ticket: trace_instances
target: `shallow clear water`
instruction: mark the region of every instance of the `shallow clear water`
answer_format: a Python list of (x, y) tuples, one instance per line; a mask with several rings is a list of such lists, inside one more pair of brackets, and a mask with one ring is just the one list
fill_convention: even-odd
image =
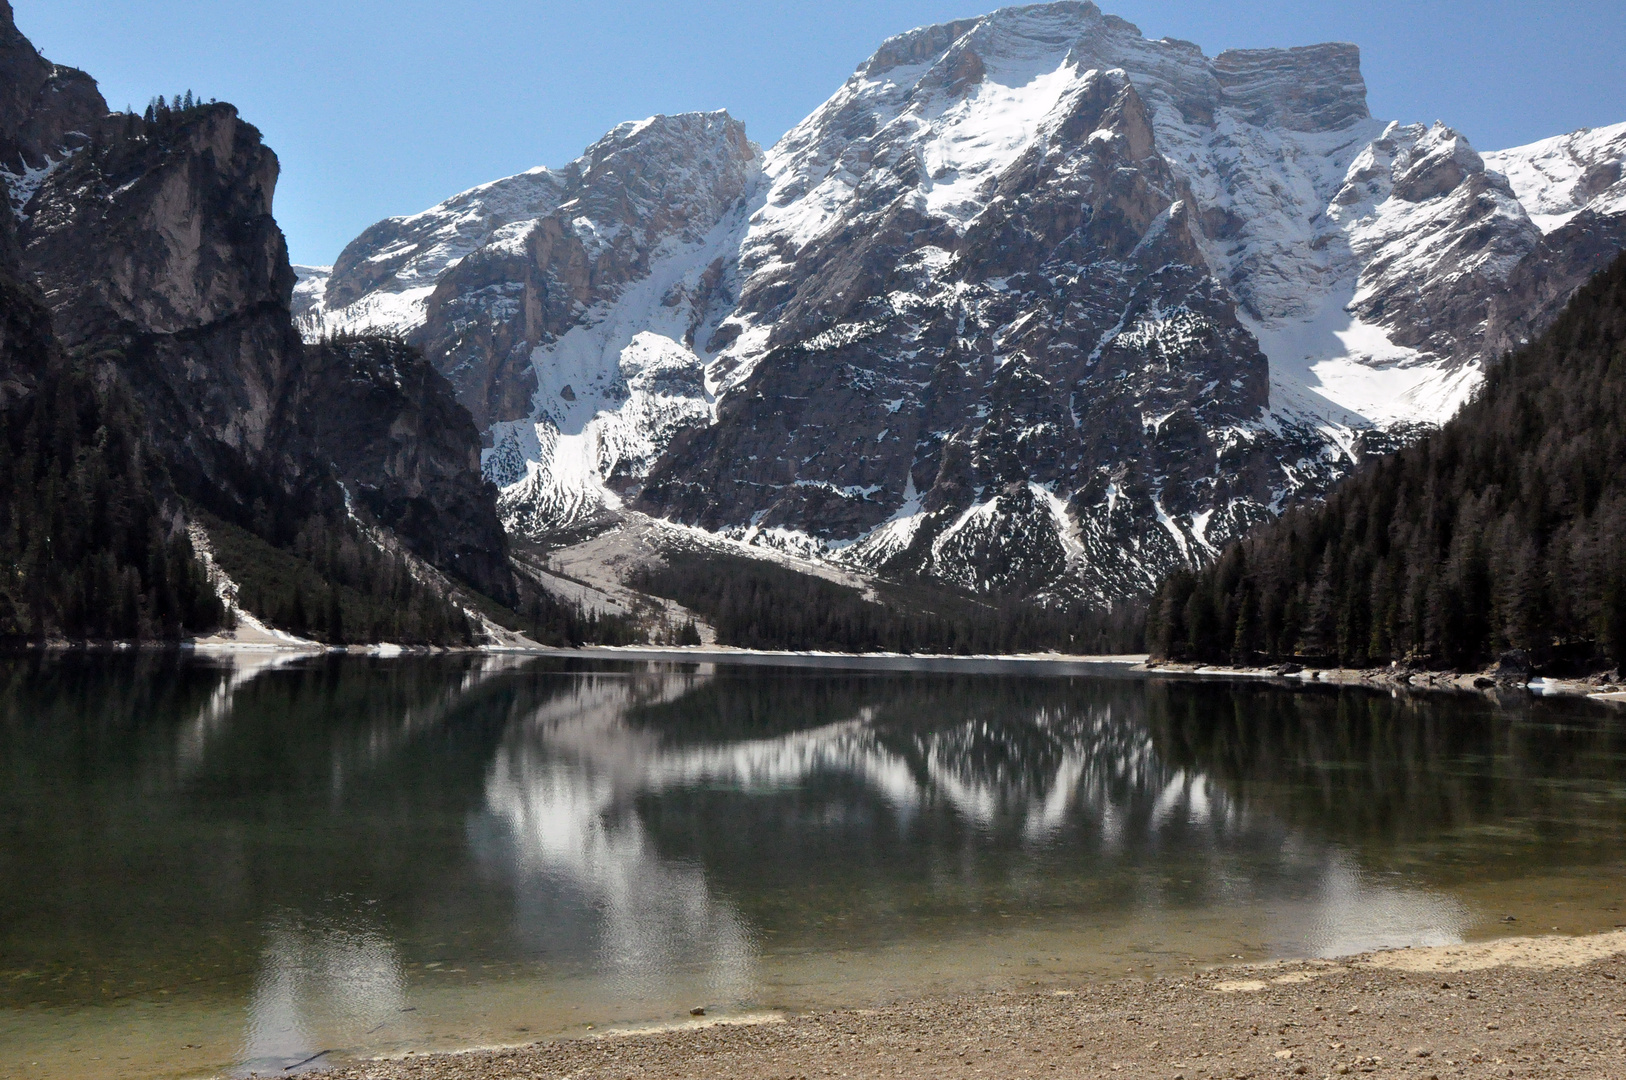
[(1105, 668), (887, 663), (851, 670), (492, 658), (227, 660), (146, 656), (0, 660), (0, 1074), (33, 1077), (287, 1073), (359, 1054), (520, 1042), (593, 1028), (832, 1004), (860, 1005), (919, 994), (1124, 973), (1171, 972), (1228, 959), (1339, 953), (1515, 932), (1590, 931), (1626, 922), (1626, 722), (1593, 703), (1470, 696), (1396, 697), (1364, 690), (1146, 679)]

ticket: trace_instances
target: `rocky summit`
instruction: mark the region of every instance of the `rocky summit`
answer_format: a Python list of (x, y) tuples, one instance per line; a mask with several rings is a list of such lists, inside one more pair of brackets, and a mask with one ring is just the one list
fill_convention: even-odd
[(1361, 459), (1446, 419), (1476, 390), (1485, 361), (1537, 333), (1626, 240), (1626, 124), (1481, 156), (1453, 129), (1372, 118), (1356, 48), (1339, 44), (1206, 55), (1188, 41), (1155, 39), (1088, 3), (1058, 2), (923, 28), (885, 42), (825, 104), (764, 153), (726, 113), (655, 118), (617, 128), (564, 170), (540, 169), (469, 191), (421, 214), (373, 225), (330, 268), (302, 268), (295, 306), (307, 334), (388, 325), (421, 344), (485, 432), (484, 464), (510, 531), (541, 538), (635, 511), (719, 536), (885, 575), (920, 575), (974, 591), (1098, 605), (1147, 591), (1172, 567), (1196, 562), (1294, 500), (1317, 496)]

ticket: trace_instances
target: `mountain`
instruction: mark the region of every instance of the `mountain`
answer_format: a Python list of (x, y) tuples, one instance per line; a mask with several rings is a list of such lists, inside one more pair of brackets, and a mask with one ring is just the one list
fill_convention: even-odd
[(1624, 254), (1573, 298), (1564, 314), (1537, 339), (1490, 366), (1482, 391), (1458, 415), (1398, 454), (1372, 463), (1341, 483), (1322, 504), (1294, 511), (1225, 552), (1216, 564), (1200, 572), (1174, 574), (1153, 601), (1148, 634), (1155, 652), (1166, 657), (1218, 662), (1295, 658), (1362, 666), (1399, 661), (1474, 670), (1506, 650), (1519, 650), (1507, 666), (1572, 672), (1626, 663), (1626, 485), (1619, 466), (1626, 457), (1626, 259)]
[(502, 487), (501, 514), (513, 533), (547, 539), (639, 512), (716, 536), (882, 575), (924, 578), (978, 592), (1097, 604), (1150, 591), (1168, 570), (1202, 561), (1294, 501), (1319, 495), (1370, 453), (1392, 449), (1452, 415), (1479, 385), (1486, 360), (1538, 332), (1626, 239), (1621, 173), (1626, 124), (1482, 157), (1454, 129), (1374, 120), (1352, 45), (1204, 53), (1186, 41), (1152, 39), (1090, 4), (1064, 1), (929, 27), (888, 40), (828, 101), (765, 153), (725, 113), (654, 118), (618, 127), (564, 170), (540, 169), (465, 192), (421, 214), (373, 225), (329, 269), (304, 269), (298, 312), (307, 333), (387, 325), (421, 345), (483, 427), (485, 474)]
[(299, 317), (310, 333), (381, 326), (408, 332), (458, 388), (460, 397), (496, 445), (487, 456), (486, 473), (504, 487), (508, 525), (525, 534), (580, 525), (620, 502), (610, 489), (641, 480), (676, 431), (711, 421), (711, 406), (695, 345), (729, 309), (725, 274), (737, 250), (750, 192), (760, 183), (761, 153), (726, 112), (655, 118), (618, 127), (562, 171), (537, 170), (464, 193), (425, 213), (375, 224), (347, 247), (329, 274), (307, 271)]
[[(326, 601), (338, 626), (345, 604), (367, 606), (364, 591), (381, 578), (361, 566), (415, 560), (506, 603), (518, 598), (494, 494), (479, 473), (480, 435), (444, 378), (415, 351), (400, 343), (345, 339), (307, 346), (293, 324), (292, 295), (297, 281), (271, 207), (279, 166), (275, 155), (230, 104), (157, 100), (144, 116), (110, 112), (87, 74), (49, 64), (16, 29), (10, 6), (0, 0), (0, 173), (10, 200), (0, 228), (0, 260), (9, 260), (21, 286), (6, 296), (7, 318), (40, 327), (67, 367), (39, 378), (45, 362), (29, 360), (38, 391), (56, 393), (63, 378), (83, 379), (115, 403), (127, 399), (139, 453), (152, 462), (140, 495), (163, 509), (163, 537), (187, 539), (190, 527), (208, 519), (284, 552), (307, 545), (292, 565), (314, 589), (294, 609)], [(443, 611), (445, 587), (411, 585), (392, 568), (396, 598), (437, 608), (433, 622), (465, 638), (460, 610)], [(354, 555), (336, 561), (308, 548), (317, 535)]]

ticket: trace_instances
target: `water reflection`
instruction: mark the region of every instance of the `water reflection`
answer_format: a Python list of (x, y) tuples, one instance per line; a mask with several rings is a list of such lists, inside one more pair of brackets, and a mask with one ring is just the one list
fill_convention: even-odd
[(393, 661), (323, 658), (246, 665), (148, 657), (0, 662), (0, 973), (0, 1010), (148, 997), (237, 1003), (243, 1069), (280, 1072), (326, 1050), (411, 1045), (434, 998), (441, 1036), (504, 1015), (506, 1032), (560, 1030), (572, 1004), (626, 1019), (781, 1000), (793, 965), (802, 984), (843, 977), (807, 958), (866, 955), (906, 958), (948, 944), (957, 977), (976, 978), (989, 954), (960, 944), (1006, 940), (1020, 919), (1056, 953), (1114, 946), (1199, 956), (1345, 953), (1373, 947), (1455, 942), (1484, 922), (1465, 887), (1622, 863), (1626, 850), (1622, 725), (1573, 703), (1277, 690), (1271, 687), (921, 672), (835, 672), (455, 657)]
[(259, 675), (304, 659), (300, 654), (275, 652), (255, 653), (228, 653), (220, 659), (220, 677), (214, 689), (189, 722), (180, 726), (176, 733), (175, 759), (178, 769), (184, 774), (201, 764), (210, 737), (230, 717), (236, 693)]
[(751, 983), (753, 926), (795, 914), (764, 909), (762, 896), (817, 894), (834, 878), (848, 888), (821, 901), (907, 935), (907, 916), (1012, 904), (1063, 906), (1070, 891), (1092, 919), (1217, 904), (1276, 903), (1269, 947), (1280, 953), (1330, 955), (1378, 947), (1459, 941), (1471, 918), (1461, 904), (1435, 892), (1368, 880), (1349, 851), (1273, 814), (1253, 812), (1248, 800), (1201, 770), (1167, 764), (1151, 727), (1135, 715), (1145, 688), (1133, 686), (974, 687), (979, 692), (923, 695), (923, 689), (827, 677), (797, 704), (784, 701), (775, 678), (735, 673), (637, 678), (588, 677), (508, 730), (487, 776), (485, 805), (502, 824), (507, 846), (485, 854), (498, 869), (510, 867), (526, 925), (539, 941), (567, 921), (560, 883), (586, 908), (603, 964), (627, 989), (658, 996), (662, 977), (703, 967), (721, 997), (744, 996)]
[(1279, 926), (1277, 939), (1288, 946), (1278, 950), (1284, 954), (1337, 958), (1370, 950), (1459, 944), (1473, 921), (1473, 915), (1460, 900), (1441, 891), (1399, 887), (1374, 881), (1343, 852), (1333, 852), (1327, 859), (1318, 879), (1314, 901), (1301, 910), (1288, 911)]
[[(691, 988), (711, 1001), (743, 1001), (752, 986), (753, 953), (750, 935), (735, 910), (712, 896), (703, 866), (663, 858), (627, 800), (646, 788), (650, 772), (662, 773), (659, 749), (648, 734), (628, 731), (620, 720), (634, 703), (680, 699), (697, 680), (678, 676), (653, 679), (586, 677), (515, 725), (496, 753), (486, 784), (486, 806), (504, 832), (501, 852), (477, 830), (477, 846), (511, 879), (517, 895), (517, 922), (522, 934), (558, 953), (589, 941), (603, 974), (619, 996), (664, 1002)], [(586, 916), (579, 934), (560, 935), (561, 926), (573, 928)]]

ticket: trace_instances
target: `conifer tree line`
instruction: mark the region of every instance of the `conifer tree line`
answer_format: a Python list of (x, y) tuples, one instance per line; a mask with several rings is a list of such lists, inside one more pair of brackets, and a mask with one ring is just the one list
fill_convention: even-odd
[(280, 547), (247, 530), (204, 515), (216, 560), (238, 585), (238, 602), (247, 610), (281, 630), (330, 645), (388, 642), (405, 645), (468, 646), (475, 642), (474, 628), (465, 612), (433, 586), (417, 579), (403, 556), (382, 549), (347, 518), (312, 515), (300, 524), (292, 542)]
[(1148, 643), (1158, 657), (1214, 662), (1301, 661), (1362, 666), (1401, 662), (1471, 671), (1516, 648), (1553, 671), (1598, 670), (1626, 662), (1626, 258), (1625, 254), (1579, 292), (1547, 333), (1492, 365), (1476, 398), (1440, 429), (1399, 453), (1371, 462), (1335, 488), (1323, 503), (1296, 510), (1225, 551), (1214, 566), (1167, 578), (1151, 603)]
[(189, 88), (183, 95), (177, 95), (168, 102), (162, 94), (151, 98), (141, 118), (147, 123), (164, 126), (187, 119), (197, 110), (216, 103), (212, 98), (207, 103), (200, 97), (196, 97)]
[(628, 615), (601, 611), (577, 602), (563, 599), (525, 579), (522, 574), (521, 583), (523, 598), (518, 611), (521, 619), (509, 625), (539, 644), (555, 647), (579, 647), (583, 645), (632, 645), (649, 643), (649, 633), (638, 620)]
[(1012, 601), (992, 605), (936, 589), (884, 586), (880, 600), (869, 600), (853, 588), (759, 560), (712, 553), (668, 552), (663, 566), (639, 568), (627, 581), (634, 588), (675, 601), (707, 618), (715, 626), (719, 644), (746, 648), (864, 652), (975, 654), (1052, 650), (1071, 653), (1132, 652), (1141, 644), (1143, 609), (1128, 604), (1104, 612), (1083, 607), (1062, 609)]
[(172, 639), (218, 627), (226, 614), (176, 519), (163, 513), (153, 491), (161, 482), (161, 466), (144, 450), (136, 408), (115, 380), (102, 386), (87, 370), (55, 354), (42, 370), (38, 388), (0, 412), (0, 639), (42, 641), (46, 639)]

